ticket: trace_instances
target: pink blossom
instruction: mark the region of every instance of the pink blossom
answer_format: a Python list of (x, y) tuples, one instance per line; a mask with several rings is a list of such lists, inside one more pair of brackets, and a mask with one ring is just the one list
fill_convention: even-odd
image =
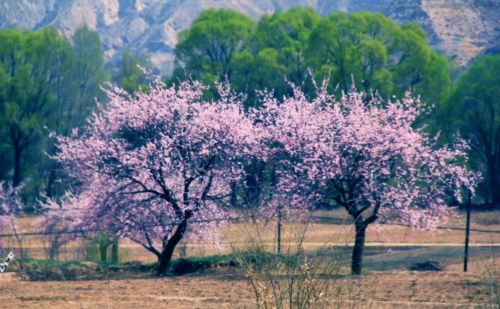
[[(17, 196), (20, 189), (22, 189), (23, 185), (21, 185), (15, 188), (10, 185), (0, 181), (0, 232), (6, 228), (12, 228), (16, 229), (16, 221), (15, 214), (23, 208), (21, 203)], [(0, 240), (0, 250), (1, 248), (1, 238)]]
[(241, 98), (224, 87), (218, 101), (208, 102), (202, 98), (205, 87), (197, 82), (185, 83), (167, 89), (157, 84), (147, 93), (140, 92), (132, 96), (118, 89), (109, 92), (110, 103), (90, 118), (88, 126), (81, 135), (75, 132), (70, 137), (58, 136), (59, 153), (54, 157), (66, 166), (68, 171), (79, 183), (77, 195), (65, 201), (81, 211), (75, 215), (75, 224), (96, 231), (104, 231), (112, 236), (126, 237), (140, 244), (161, 258), (170, 241), (179, 242), (174, 236), (178, 232), (182, 237), (187, 230), (213, 239), (215, 223), (209, 220), (226, 217), (226, 212), (222, 206), (230, 191), (229, 184), (242, 176), (241, 160), (257, 152), (259, 132), (244, 112)]
[(417, 117), (425, 110), (421, 102), (408, 94), (403, 100), (386, 103), (373, 99), (368, 100), (364, 93), (354, 92), (343, 95), (339, 100), (322, 90), (315, 100), (310, 101), (296, 88), (294, 96), (287, 98), (281, 103), (268, 98), (263, 102), (264, 109), (255, 113), (260, 122), (265, 124), (268, 131), (263, 143), (268, 149), (268, 160), (272, 160), (279, 154), (281, 158), (278, 173), (280, 177), (278, 186), (282, 195), (291, 196), (292, 206), (304, 209), (312, 206), (325, 194), (312, 194), (329, 192), (329, 197), (349, 212), (357, 222), (372, 223), (382, 216), (398, 214), (400, 219), (417, 227), (431, 229), (446, 222), (451, 210), (446, 202), (451, 191), (460, 202), (461, 190), (465, 188), (473, 192), (478, 175), (466, 169), (463, 164), (467, 159), (466, 153), (467, 145), (463, 140), (457, 139), (457, 144), (449, 147), (437, 147), (435, 140), (413, 125)]

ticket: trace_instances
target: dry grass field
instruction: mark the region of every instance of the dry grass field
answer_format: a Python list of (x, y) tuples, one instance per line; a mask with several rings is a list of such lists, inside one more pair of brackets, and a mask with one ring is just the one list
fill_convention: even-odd
[[(445, 229), (440, 229), (434, 232), (416, 231), (407, 227), (395, 225), (380, 225), (371, 227), (368, 232), (365, 266), (366, 272), (361, 278), (355, 279), (344, 276), (338, 279), (341, 286), (350, 287), (342, 293), (342, 308), (488, 308), (490, 294), (485, 271), (490, 265), (490, 255), (496, 256), (496, 274), (500, 274), (500, 234), (486, 232), (500, 229), (500, 212), (473, 214), (469, 273), (463, 273), (461, 261), (464, 235), (462, 218), (454, 218)], [(232, 268), (219, 268), (188, 275), (159, 278), (146, 274), (123, 274), (119, 277), (111, 274), (102, 280), (29, 281), (13, 272), (0, 274), (0, 308), (236, 308), (255, 308), (255, 299), (252, 288), (240, 270)], [(316, 212), (316, 222), (308, 227), (292, 224), (284, 224), (283, 251), (294, 251), (300, 239), (306, 252), (322, 252), (327, 254), (331, 251), (342, 252), (347, 263), (352, 234), (351, 225), (341, 224), (344, 218), (342, 211)], [(198, 256), (229, 253), (235, 249), (249, 249), (252, 242), (269, 250), (275, 250), (275, 225), (251, 224), (240, 223), (223, 229), (220, 246), (216, 247), (191, 240), (184, 245), (187, 256)], [(121, 261), (154, 262), (153, 256), (134, 244), (121, 242)], [(36, 237), (25, 237), (24, 246), (32, 257), (44, 258), (44, 240)], [(438, 262), (445, 270), (440, 272), (421, 272), (407, 271), (412, 264), (431, 260)], [(74, 241), (63, 248), (62, 258), (73, 258), (81, 245)], [(37, 230), (32, 224), (34, 218), (21, 218), (21, 231)], [(4, 247), (15, 246), (14, 239), (4, 241)], [(341, 273), (348, 273), (347, 266)]]

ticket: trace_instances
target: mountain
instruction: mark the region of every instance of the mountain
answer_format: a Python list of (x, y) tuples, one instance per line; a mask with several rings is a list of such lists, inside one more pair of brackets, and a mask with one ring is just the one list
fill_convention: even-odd
[(225, 1), (221, 0), (0, 0), (0, 28), (13, 27), (36, 29), (46, 26), (53, 26), (69, 37), (76, 29), (85, 24), (99, 33), (104, 46), (106, 59), (111, 62), (116, 61), (123, 50), (129, 49), (137, 53), (149, 56), (153, 64), (165, 71), (169, 71), (172, 66), (174, 49), (177, 39), (177, 32), (189, 26), (202, 10), (214, 7), (235, 9), (257, 19), (263, 14), (269, 14), (296, 6), (309, 6), (315, 8), (322, 16), (334, 11), (353, 12), (360, 11), (381, 12), (401, 23), (410, 21), (419, 23), (429, 34), (429, 38), (432, 45), (452, 58), (460, 65), (465, 65), (481, 53), (496, 53), (500, 51), (500, 0), (229, 0)]

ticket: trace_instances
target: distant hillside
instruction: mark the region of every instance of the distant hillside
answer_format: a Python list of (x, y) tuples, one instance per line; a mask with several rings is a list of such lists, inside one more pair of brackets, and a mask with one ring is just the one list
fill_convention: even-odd
[(418, 22), (429, 34), (432, 45), (456, 60), (462, 66), (482, 52), (498, 52), (500, 48), (500, 0), (229, 0), (225, 1), (215, 0), (2, 0), (0, 4), (0, 28), (13, 27), (35, 29), (45, 26), (54, 26), (63, 33), (69, 35), (84, 24), (99, 32), (104, 45), (107, 61), (114, 61), (124, 49), (129, 49), (137, 53), (149, 55), (154, 65), (167, 72), (171, 67), (178, 31), (189, 26), (202, 10), (214, 7), (223, 7), (237, 10), (257, 19), (260, 15), (288, 9), (294, 6), (310, 6), (316, 8), (321, 15), (336, 11), (352, 12), (359, 11), (381, 12), (400, 23), (408, 21)]

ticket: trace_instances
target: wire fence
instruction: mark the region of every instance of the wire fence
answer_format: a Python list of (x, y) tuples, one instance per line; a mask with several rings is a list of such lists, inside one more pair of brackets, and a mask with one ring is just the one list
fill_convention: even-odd
[[(59, 260), (102, 260), (102, 246), (106, 247), (107, 253), (111, 256), (111, 240), (98, 235), (94, 230), (80, 228), (78, 229), (55, 229), (50, 231), (44, 230), (27, 230), (0, 234), (0, 254), (4, 255), (10, 251), (14, 251), (17, 256), (28, 258)], [(176, 254), (180, 256), (193, 255), (202, 256), (221, 252), (215, 245), (207, 243), (198, 243), (185, 241), (180, 243)], [(121, 261), (134, 260), (138, 256), (147, 256), (146, 261), (154, 261), (154, 256), (147, 254), (144, 248), (130, 241), (125, 240), (120, 242)], [(222, 218), (217, 218), (198, 220), (190, 220), (189, 224), (218, 222), (241, 223), (265, 218), (253, 215), (230, 216)], [(342, 226), (349, 226), (353, 224), (347, 219), (329, 216), (313, 215), (308, 222), (315, 224), (328, 224)], [(500, 230), (472, 228), (472, 232), (490, 235), (490, 239), (500, 241)], [(439, 226), (438, 230), (449, 231), (465, 231), (465, 228), (454, 226)], [(383, 240), (375, 242), (377, 246), (397, 246), (388, 240), (385, 244)], [(422, 246), (433, 246), (429, 243), (416, 244), (412, 243), (406, 245), (415, 247)], [(411, 227), (410, 225), (404, 224), (391, 223), (392, 226)], [(489, 244), (485, 242), (485, 246), (500, 246), (493, 241)], [(350, 246), (346, 243), (340, 244), (329, 243), (329, 245)], [(147, 228), (161, 226), (158, 224), (150, 224)], [(179, 223), (171, 223), (170, 226), (175, 226)], [(384, 226), (389, 223), (380, 223)], [(457, 242), (454, 246), (460, 246)]]
[[(11, 228), (12, 232), (0, 234), (0, 256), (6, 252), (15, 251), (16, 255), (25, 258), (47, 259), (54, 260), (96, 260), (103, 261), (101, 250), (103, 246), (107, 247), (106, 251), (110, 251), (110, 247), (114, 239), (109, 238), (102, 232), (91, 229), (79, 228), (74, 229), (62, 228), (64, 229), (20, 231)], [(230, 222), (234, 223), (246, 220), (255, 219), (255, 216), (245, 216), (217, 218), (192, 220), (187, 221), (190, 225), (206, 223), (221, 222)], [(145, 249), (137, 244), (130, 241), (126, 241), (119, 246), (124, 248), (125, 255), (129, 255), (124, 259), (128, 260), (130, 256), (143, 256), (143, 254), (133, 254), (137, 251), (144, 251)], [(170, 223), (143, 225), (143, 228), (152, 228), (162, 226), (170, 226), (175, 227), (179, 225), (178, 221)], [(181, 255), (185, 255), (186, 247), (186, 242), (180, 244), (180, 249)], [(201, 247), (214, 247), (212, 244), (204, 243)], [(200, 250), (202, 255), (204, 250)]]

